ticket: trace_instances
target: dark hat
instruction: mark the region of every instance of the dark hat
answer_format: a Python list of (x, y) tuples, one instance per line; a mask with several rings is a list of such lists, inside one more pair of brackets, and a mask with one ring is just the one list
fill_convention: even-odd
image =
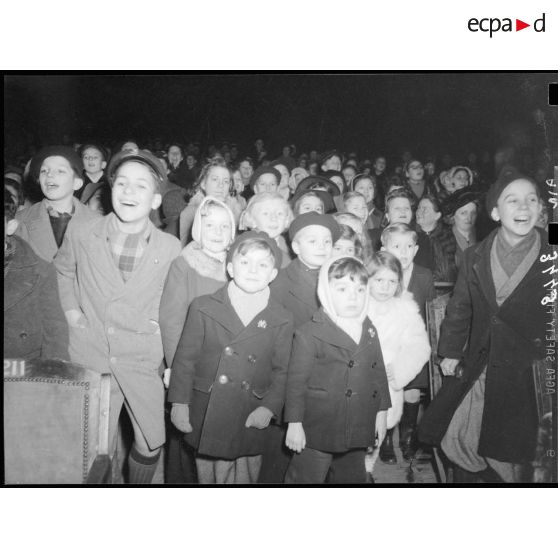
[(136, 151), (121, 151), (115, 154), (111, 160), (108, 167), (107, 173), (111, 186), (112, 186), (115, 174), (119, 167), (126, 162), (133, 161), (140, 162), (146, 165), (152, 169), (156, 175), (159, 181), (158, 186), (159, 190), (163, 189), (167, 182), (167, 178), (166, 173), (161, 163), (157, 157), (148, 151), (142, 150)]
[(280, 269), (282, 261), (282, 253), (275, 240), (271, 238), (268, 234), (262, 231), (250, 230), (237, 236), (228, 250), (226, 264), (230, 263), (235, 252), (240, 244), (245, 241), (251, 239), (257, 239), (263, 241), (269, 246), (273, 254), (275, 260), (274, 265), (275, 269)]
[(329, 214), (322, 215), (315, 212), (310, 212), (297, 216), (291, 224), (288, 231), (290, 240), (292, 242), (299, 231), (308, 226), (315, 225), (322, 226), (330, 230), (332, 238), (332, 242), (334, 243), (339, 239), (341, 232), (338, 224), (332, 215), (327, 215)]
[(337, 185), (329, 179), (323, 176), (308, 176), (303, 179), (298, 185), (296, 191), (303, 190), (313, 190), (319, 187), (326, 187), (329, 193), (333, 196), (337, 196), (341, 193)]
[(38, 180), (41, 166), (45, 159), (52, 156), (59, 156), (65, 158), (76, 173), (81, 178), (84, 171), (83, 164), (81, 158), (73, 148), (68, 146), (55, 145), (42, 148), (33, 158), (30, 165), (30, 175), (36, 180)]
[(328, 192), (321, 190), (301, 190), (297, 188), (296, 192), (293, 196), (289, 201), (293, 208), (298, 200), (305, 195), (310, 193), (319, 197), (322, 201), (324, 205), (324, 213), (329, 213), (335, 209), (335, 204), (332, 196)]
[(328, 151), (321, 155), (320, 160), (320, 166), (331, 157), (335, 156), (339, 157), (342, 165), (344, 159), (342, 153), (335, 149), (332, 150)]
[(505, 165), (502, 169), (495, 183), (492, 184), (489, 189), (486, 196), (486, 205), (489, 215), (491, 214), (493, 208), (497, 206), (498, 199), (506, 187), (511, 183), (519, 179), (523, 179), (533, 184), (538, 192), (539, 192), (538, 186), (534, 180), (520, 172), (518, 169), (510, 165)]
[(254, 171), (250, 178), (250, 182), (249, 183), (252, 189), (258, 178), (264, 174), (273, 174), (277, 179), (277, 183), (279, 184), (281, 180), (281, 175), (279, 171), (272, 166), (261, 166)]
[(82, 145), (81, 145), (78, 151), (78, 155), (82, 158), (83, 158), (83, 154), (86, 149), (89, 148), (94, 148), (100, 152), (104, 161), (108, 160), (108, 155), (107, 151), (103, 146), (98, 143), (93, 142), (89, 142)]
[(323, 176), (329, 179), (334, 176), (341, 178), (346, 188), (346, 181), (344, 176), (341, 171), (329, 170), (324, 172), (323, 171)]
[(453, 216), (458, 209), (472, 202), (478, 205), (479, 203), (480, 194), (472, 190), (468, 187), (466, 187), (453, 193), (446, 199), (442, 209), (444, 216), (449, 217)]

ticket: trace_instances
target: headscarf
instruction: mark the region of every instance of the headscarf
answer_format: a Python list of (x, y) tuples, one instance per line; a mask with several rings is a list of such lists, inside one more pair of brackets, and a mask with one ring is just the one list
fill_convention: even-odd
[(317, 292), (320, 301), (325, 312), (335, 324), (348, 334), (355, 342), (358, 345), (361, 339), (363, 323), (367, 315), (369, 298), (369, 294), (367, 286), (365, 284), (365, 301), (361, 313), (356, 318), (346, 318), (338, 316), (335, 311), (332, 299), (328, 275), (331, 265), (338, 260), (343, 259), (351, 259), (363, 265), (362, 260), (348, 256), (337, 256), (325, 261), (320, 270)]
[(227, 204), (211, 196), (205, 196), (199, 205), (196, 210), (192, 227), (192, 237), (194, 241), (201, 245), (201, 222), (202, 216), (201, 214), (206, 204), (211, 201), (226, 210), (230, 220), (231, 228), (231, 242), (234, 241), (236, 225), (234, 216), (231, 210)]

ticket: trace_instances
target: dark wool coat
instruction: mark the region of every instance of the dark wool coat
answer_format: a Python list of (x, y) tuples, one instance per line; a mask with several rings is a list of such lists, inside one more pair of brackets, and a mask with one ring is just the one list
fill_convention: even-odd
[(169, 402), (189, 404), (193, 432), (185, 435), (185, 440), (201, 454), (226, 459), (234, 459), (241, 456), (262, 454), (268, 429), (245, 428), (245, 423), (249, 414), (259, 406), (266, 407), (279, 417), (283, 407), (286, 376), (293, 335), (293, 319), (291, 314), (270, 297), (268, 305), (245, 327), (233, 308), (225, 285), (214, 294), (198, 297), (192, 302), (172, 366), (171, 379), (167, 398)]
[[(442, 357), (459, 359), (464, 357), (464, 371), (461, 379), (446, 377), (442, 387), (427, 410), (418, 429), (423, 441), (433, 444), (440, 443), (458, 406), (486, 367), (485, 401), (478, 452), (483, 456), (506, 462), (518, 463), (533, 459), (538, 421), (534, 392), (532, 366), (533, 361), (545, 357), (545, 324), (550, 321), (548, 309), (540, 302), (548, 292), (544, 286), (553, 276), (543, 272), (551, 267), (552, 262), (541, 262), (539, 257), (513, 292), (500, 307), (497, 306), (490, 264), (490, 251), (497, 231), (493, 231), (485, 240), (465, 251), (465, 258), (442, 326), (438, 350)], [(539, 256), (553, 253), (539, 230), (541, 237), (541, 250)]]
[(33, 359), (33, 358), (69, 360), (68, 347), (68, 325), (60, 301), (57, 284), (56, 271), (52, 263), (46, 262), (37, 256), (25, 241), (14, 236), (11, 241), (15, 243), (15, 252), (4, 279), (4, 358), (10, 358)]
[(387, 378), (379, 340), (376, 330), (368, 318), (364, 321), (361, 339), (358, 345), (320, 309), (314, 314), (313, 319), (296, 330), (288, 375), (284, 418), (288, 422), (302, 422), (305, 433), (307, 447), (327, 452), (345, 452), (354, 448), (365, 448), (373, 445), (375, 436), (375, 420), (377, 412), (388, 409), (391, 405)]
[(295, 258), (288, 266), (280, 271), (274, 281), (270, 284), (271, 294), (278, 302), (293, 314), (295, 328), (311, 320), (313, 315), (318, 309), (320, 305), (317, 294), (318, 274), (316, 273), (312, 275), (312, 279), (316, 281), (313, 287), (304, 275), (310, 273), (298, 258)]

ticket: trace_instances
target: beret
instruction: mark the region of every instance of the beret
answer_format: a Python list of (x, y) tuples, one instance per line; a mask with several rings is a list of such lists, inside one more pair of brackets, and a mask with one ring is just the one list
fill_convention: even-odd
[(251, 239), (256, 239), (265, 242), (270, 248), (274, 256), (274, 266), (277, 270), (281, 268), (282, 258), (282, 253), (275, 240), (271, 238), (268, 234), (262, 231), (251, 230), (238, 235), (228, 250), (226, 264), (230, 263), (235, 252), (240, 244), (245, 241)]
[(342, 153), (335, 149), (328, 151), (321, 155), (320, 162), (320, 166), (324, 163), (329, 159), (334, 156), (337, 156), (340, 160), (342, 164), (343, 162), (343, 157)]
[(52, 156), (59, 156), (65, 158), (79, 177), (82, 177), (84, 170), (81, 158), (78, 154), (72, 147), (60, 145), (43, 147), (33, 158), (30, 165), (30, 175), (38, 181), (41, 166), (45, 159)]
[(285, 166), (289, 172), (290, 173), (291, 173), (294, 167), (292, 163), (292, 158), (280, 157), (275, 160), (274, 160), (270, 163), (271, 167), (279, 164)]
[(332, 215), (324, 214), (326, 215), (319, 214), (315, 212), (309, 212), (298, 216), (294, 219), (289, 228), (289, 237), (292, 242), (299, 231), (308, 226), (316, 225), (325, 227), (331, 231), (332, 241), (334, 244), (339, 238), (341, 233), (339, 225)]
[(313, 190), (321, 186), (327, 188), (327, 191), (333, 196), (337, 196), (341, 194), (338, 186), (328, 178), (323, 176), (308, 176), (301, 180), (297, 187), (296, 193), (300, 190)]
[(289, 201), (294, 209), (294, 206), (299, 199), (305, 195), (311, 193), (315, 195), (321, 199), (324, 205), (324, 213), (328, 213), (336, 209), (335, 204), (333, 198), (329, 192), (317, 189), (301, 190), (297, 188), (294, 195)]
[(277, 169), (272, 166), (261, 166), (254, 171), (250, 178), (250, 182), (249, 183), (252, 189), (259, 177), (265, 174), (272, 174), (276, 177), (278, 185), (281, 180), (281, 174)]
[(139, 150), (127, 151), (120, 151), (113, 156), (108, 166), (107, 175), (112, 186), (116, 170), (123, 164), (131, 161), (140, 162), (150, 167), (158, 177), (160, 190), (167, 182), (167, 177), (166, 172), (162, 164), (156, 156), (149, 152), (144, 150)]
[(497, 206), (498, 199), (506, 187), (515, 180), (522, 179), (526, 180), (535, 186), (537, 192), (539, 191), (536, 182), (531, 178), (523, 174), (516, 168), (510, 165), (506, 165), (502, 169), (495, 183), (492, 184), (488, 190), (486, 197), (486, 208), (490, 216), (493, 208)]

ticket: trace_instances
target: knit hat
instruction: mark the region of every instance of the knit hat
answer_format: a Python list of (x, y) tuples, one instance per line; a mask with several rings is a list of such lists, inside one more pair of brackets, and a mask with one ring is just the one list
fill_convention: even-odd
[(281, 180), (281, 174), (277, 169), (272, 166), (261, 166), (253, 172), (252, 176), (251, 174), (249, 185), (253, 188), (255, 184), (259, 177), (265, 174), (272, 174), (276, 177), (278, 185)]
[(316, 225), (324, 227), (330, 230), (333, 244), (339, 239), (341, 232), (338, 224), (332, 215), (322, 215), (315, 212), (308, 212), (296, 217), (289, 227), (289, 237), (292, 243), (299, 231), (306, 227), (313, 225)]
[(320, 159), (320, 166), (324, 164), (327, 160), (334, 156), (336, 156), (340, 159), (341, 165), (343, 162), (343, 155), (338, 150), (334, 149), (329, 151), (328, 151), (323, 154), (322, 155)]
[(489, 189), (486, 196), (486, 206), (489, 216), (495, 206), (496, 207), (499, 198), (504, 190), (508, 185), (516, 180), (523, 179), (533, 184), (540, 196), (540, 192), (536, 183), (533, 179), (523, 174), (516, 168), (510, 165), (506, 165), (502, 169), (495, 183), (492, 184)]
[(321, 190), (301, 190), (297, 188), (296, 192), (290, 200), (289, 200), (293, 208), (298, 200), (305, 195), (310, 194), (315, 195), (321, 199), (324, 205), (324, 213), (328, 213), (335, 209), (335, 204), (332, 196), (328, 192)]
[(56, 145), (42, 148), (33, 158), (30, 165), (30, 175), (36, 180), (38, 180), (41, 166), (46, 158), (53, 156), (59, 156), (65, 158), (78, 176), (82, 177), (84, 169), (81, 158), (72, 147), (66, 146)]
[(252, 230), (245, 232), (236, 237), (227, 254), (226, 264), (230, 263), (235, 252), (240, 244), (245, 241), (251, 239), (257, 239), (266, 243), (272, 251), (274, 258), (274, 266), (277, 270), (281, 269), (282, 257), (282, 253), (277, 244), (268, 234), (262, 231)]
[(201, 222), (202, 216), (201, 214), (203, 209), (208, 202), (211, 202), (225, 209), (229, 217), (231, 226), (231, 242), (235, 237), (235, 230), (236, 226), (234, 216), (229, 206), (218, 199), (211, 196), (205, 196), (197, 208), (195, 214), (191, 232), (192, 239), (199, 244), (201, 244)]
[(165, 188), (167, 181), (167, 176), (165, 170), (158, 158), (151, 153), (145, 150), (139, 150), (135, 151), (121, 151), (115, 154), (111, 160), (108, 167), (107, 174), (112, 187), (113, 182), (117, 169), (126, 162), (133, 161), (141, 162), (151, 168), (157, 177), (158, 181), (158, 190), (160, 191)]
[(442, 209), (442, 211), (445, 217), (450, 217), (454, 215), (458, 209), (472, 202), (479, 205), (479, 193), (474, 192), (471, 188), (467, 187), (453, 193), (446, 199)]
[(308, 176), (302, 180), (298, 185), (296, 192), (300, 190), (313, 190), (320, 187), (327, 188), (327, 191), (333, 196), (337, 196), (341, 194), (341, 193), (337, 185), (329, 179), (323, 176)]

